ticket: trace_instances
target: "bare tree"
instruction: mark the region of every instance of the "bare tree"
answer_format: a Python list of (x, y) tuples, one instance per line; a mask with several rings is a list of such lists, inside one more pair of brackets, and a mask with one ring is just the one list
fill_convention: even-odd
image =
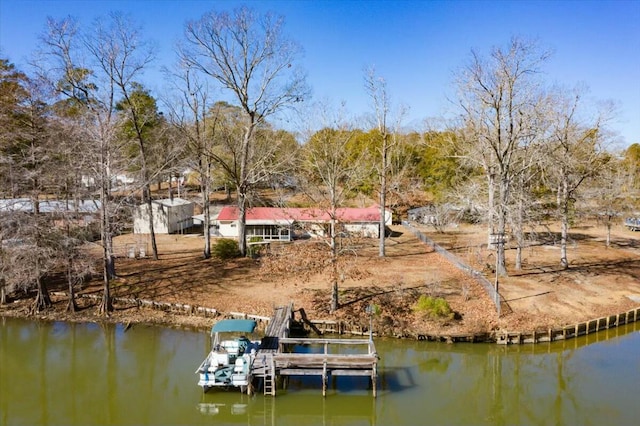
[(514, 168), (514, 176), (508, 209), (508, 219), (515, 241), (516, 248), (515, 265), (516, 270), (522, 270), (522, 254), (527, 242), (525, 236), (525, 227), (539, 221), (541, 212), (537, 205), (537, 199), (532, 192), (534, 185), (539, 184), (544, 161), (541, 142), (545, 133), (544, 126), (540, 124), (536, 129), (530, 141), (524, 140), (518, 150)]
[(106, 315), (113, 309), (110, 291), (110, 281), (115, 275), (115, 259), (113, 247), (113, 236), (116, 224), (113, 220), (121, 206), (111, 197), (113, 177), (122, 167), (120, 160), (120, 147), (116, 145), (119, 122), (115, 112), (116, 88), (114, 80), (108, 72), (100, 73), (86, 61), (86, 41), (79, 31), (77, 23), (70, 18), (59, 21), (49, 20), (47, 31), (42, 38), (44, 51), (38, 63), (42, 66), (42, 76), (48, 78), (60, 97), (75, 114), (73, 118), (76, 139), (87, 143), (78, 152), (85, 156), (86, 170), (89, 174), (84, 177), (89, 184), (97, 188), (100, 213), (100, 228), (103, 256), (103, 275), (104, 289), (99, 311)]
[[(530, 139), (536, 130), (541, 102), (540, 86), (535, 78), (541, 66), (549, 56), (547, 52), (539, 49), (536, 44), (514, 38), (506, 49), (494, 48), (487, 59), (472, 51), (471, 62), (460, 73), (457, 80), (459, 105), (462, 112), (459, 151), (470, 161), (474, 162), (483, 168), (487, 182), (488, 192), (488, 229), (489, 245), (493, 245), (492, 235), (503, 241), (506, 230), (508, 206), (517, 165), (517, 153), (522, 144)], [(504, 244), (497, 241), (498, 274), (506, 275)]]
[(551, 113), (551, 125), (548, 148), (546, 152), (546, 168), (545, 175), (551, 187), (556, 190), (557, 214), (561, 224), (560, 263), (563, 268), (569, 268), (567, 246), (571, 215), (574, 209), (579, 189), (585, 181), (595, 177), (609, 160), (608, 156), (604, 155), (604, 147), (608, 138), (606, 125), (614, 110), (608, 105), (592, 110), (583, 98), (585, 89), (578, 88), (570, 94), (565, 94), (559, 89)]
[(239, 215), (239, 245), (242, 255), (246, 255), (246, 241), (245, 232), (247, 197), (251, 185), (250, 168), (250, 151), (255, 138), (256, 129), (269, 117), (303, 100), (307, 95), (304, 75), (294, 66), (301, 50), (282, 33), (283, 19), (274, 17), (270, 14), (258, 16), (248, 8), (239, 8), (231, 14), (211, 12), (204, 15), (200, 20), (187, 23), (185, 31), (185, 43), (181, 56), (189, 65), (215, 80), (235, 97), (245, 117), (244, 129), (238, 154), (239, 174), (236, 186)]
[[(326, 127), (312, 134), (303, 147), (302, 177), (304, 192), (314, 206), (318, 206), (328, 213), (329, 219), (328, 240), (331, 256), (331, 277), (332, 293), (330, 309), (333, 313), (339, 306), (338, 283), (339, 279), (338, 266), (338, 258), (341, 252), (337, 243), (339, 218), (338, 209), (342, 207), (353, 191), (362, 181), (367, 171), (363, 166), (365, 153), (354, 149), (353, 144), (355, 131), (340, 119), (333, 119), (330, 127)], [(337, 113), (338, 118), (343, 115)]]
[(380, 135), (381, 142), (377, 147), (378, 152), (376, 156), (379, 162), (376, 168), (379, 181), (380, 227), (379, 244), (379, 257), (385, 257), (386, 215), (387, 195), (389, 191), (388, 184), (392, 170), (392, 165), (393, 150), (399, 146), (399, 136), (402, 113), (399, 113), (396, 121), (395, 126), (389, 123), (391, 106), (388, 92), (386, 82), (382, 77), (377, 76), (374, 69), (370, 67), (365, 76), (365, 88), (371, 99), (375, 113), (375, 119), (376, 127)]
[(147, 128), (150, 120), (156, 117), (149, 117), (148, 97), (134, 95), (141, 90), (136, 80), (153, 59), (153, 50), (142, 39), (134, 23), (120, 14), (113, 13), (108, 21), (96, 21), (95, 32), (85, 35), (85, 46), (99, 68), (115, 90), (113, 94), (124, 98), (116, 106), (126, 113), (135, 140), (138, 146), (143, 190), (143, 201), (147, 206), (150, 237), (152, 247), (153, 259), (158, 260), (158, 250), (155, 236), (152, 203), (150, 186), (151, 180), (148, 155), (149, 145)]
[(210, 112), (215, 126), (209, 129), (210, 137), (214, 140), (210, 150), (206, 153), (214, 162), (217, 166), (217, 175), (226, 182), (230, 182), (237, 187), (244, 181), (247, 187), (245, 196), (247, 207), (263, 201), (258, 199), (257, 189), (262, 186), (271, 185), (276, 181), (284, 179), (292, 174), (297, 164), (296, 156), (298, 145), (288, 132), (275, 130), (265, 121), (254, 130), (253, 141), (247, 154), (247, 165), (243, 170), (240, 159), (244, 156), (242, 135), (246, 128), (246, 118), (241, 109), (223, 102), (216, 102)]
[(216, 141), (215, 135), (217, 131), (219, 113), (212, 105), (207, 84), (200, 78), (199, 74), (182, 60), (177, 69), (170, 77), (178, 94), (176, 101), (168, 104), (171, 122), (178, 130), (184, 139), (186, 146), (184, 151), (187, 163), (199, 176), (200, 193), (203, 212), (203, 219), (204, 241), (203, 255), (206, 260), (211, 257), (211, 237), (210, 230), (211, 226), (210, 209), (212, 170), (214, 166), (213, 145)]
[(627, 172), (620, 157), (612, 155), (593, 179), (586, 182), (583, 190), (584, 196), (584, 200), (581, 204), (583, 209), (591, 212), (599, 222), (603, 224), (606, 230), (606, 236), (605, 243), (608, 248), (611, 244), (611, 230), (614, 224), (619, 223), (624, 213), (629, 212), (630, 208), (629, 197), (630, 193), (627, 185), (629, 177)]

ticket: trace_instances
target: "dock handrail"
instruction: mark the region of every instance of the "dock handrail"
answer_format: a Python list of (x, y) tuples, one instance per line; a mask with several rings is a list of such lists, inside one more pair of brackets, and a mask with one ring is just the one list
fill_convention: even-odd
[(355, 346), (360, 345), (367, 345), (368, 355), (377, 355), (374, 342), (368, 339), (341, 339), (319, 338), (281, 338), (278, 342), (282, 345), (288, 344), (299, 345), (324, 345), (324, 354), (329, 354), (328, 349), (329, 345)]

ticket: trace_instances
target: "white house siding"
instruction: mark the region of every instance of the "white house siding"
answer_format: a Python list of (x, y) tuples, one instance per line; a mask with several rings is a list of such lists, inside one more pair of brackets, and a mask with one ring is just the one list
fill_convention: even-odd
[[(246, 237), (249, 238), (256, 236), (261, 238), (266, 241), (270, 240), (287, 241), (291, 241), (291, 231), (289, 225), (267, 224), (256, 224), (246, 223)], [(236, 221), (217, 221), (217, 232), (219, 236), (227, 238), (238, 238), (238, 229)]]
[(218, 221), (218, 228), (219, 234), (223, 237), (234, 238), (238, 238), (238, 229), (236, 221)]
[(379, 237), (379, 223), (347, 223), (342, 225), (347, 232), (360, 235), (364, 237), (373, 238)]
[[(152, 203), (154, 232), (160, 234), (168, 234), (181, 232), (193, 226), (194, 203), (178, 198), (173, 199), (155, 200)], [(134, 233), (150, 233), (148, 208), (147, 204), (143, 204), (136, 207), (134, 214)]]

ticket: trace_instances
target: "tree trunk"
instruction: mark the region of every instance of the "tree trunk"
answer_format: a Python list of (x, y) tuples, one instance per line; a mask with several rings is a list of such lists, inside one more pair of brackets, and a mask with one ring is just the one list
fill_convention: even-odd
[(338, 282), (337, 253), (334, 251), (332, 251), (331, 263), (332, 267), (331, 274), (332, 286), (331, 297), (330, 312), (335, 313), (339, 306), (339, 295)]
[(38, 277), (37, 282), (37, 290), (38, 292), (34, 304), (34, 308), (33, 306), (35, 312), (40, 312), (51, 307), (52, 303), (50, 297), (47, 286), (45, 282), (42, 277)]
[(515, 229), (516, 244), (517, 244), (516, 250), (515, 269), (519, 271), (522, 269), (522, 251), (524, 245), (523, 218), (523, 205), (522, 201), (519, 201)]
[(489, 170), (488, 177), (488, 195), (487, 228), (488, 226), (487, 233), (488, 231), (487, 240), (487, 248), (491, 249), (495, 248), (492, 239), (495, 232), (494, 221), (495, 197), (495, 177), (492, 170)]
[(116, 277), (115, 262), (113, 252), (113, 245), (110, 224), (110, 219), (108, 213), (107, 206), (110, 191), (109, 182), (105, 175), (108, 175), (103, 170), (103, 180), (101, 184), (101, 235), (103, 250), (103, 297), (98, 309), (100, 314), (107, 316), (113, 309), (110, 294), (110, 279)]
[(211, 246), (210, 211), (210, 207), (208, 201), (205, 201), (206, 204), (203, 207), (203, 214), (204, 216), (203, 221), (204, 243), (203, 255), (204, 259), (209, 259), (211, 256)]
[(147, 193), (146, 200), (146, 204), (148, 209), (149, 217), (149, 226), (150, 238), (152, 247), (153, 259), (158, 260), (159, 259), (154, 227), (154, 221), (153, 216), (154, 218), (152, 207), (152, 200), (150, 196), (150, 185), (148, 185), (145, 191)]
[(561, 257), (560, 261), (561, 265), (564, 269), (568, 269), (569, 265), (567, 251), (567, 245), (569, 225), (569, 210), (568, 187), (568, 183), (565, 178), (559, 196), (561, 204), (561, 234), (560, 249)]
[(332, 291), (331, 302), (331, 313), (335, 313), (337, 310), (339, 306), (339, 295), (338, 290), (337, 273), (336, 273), (334, 278), (333, 279)]
[(245, 188), (240, 188), (237, 193), (238, 197), (237, 203), (238, 207), (238, 245), (241, 256), (245, 257), (247, 253), (246, 234), (246, 197)]
[(380, 193), (380, 211), (379, 234), (379, 257), (385, 257), (385, 240), (386, 234), (385, 211), (387, 187), (387, 165), (388, 161), (387, 144), (387, 136), (386, 131), (383, 135), (382, 158), (382, 166), (380, 184), (381, 182)]
[(240, 175), (237, 184), (237, 192), (238, 198), (237, 203), (239, 212), (238, 225), (238, 244), (242, 257), (246, 256), (247, 252), (246, 231), (246, 209), (247, 205), (248, 175), (249, 151), (251, 141), (253, 136), (254, 127), (256, 126), (255, 117), (250, 113), (250, 122), (244, 134), (240, 162)]
[(69, 295), (69, 299), (67, 307), (67, 312), (76, 312), (78, 309), (75, 299), (75, 293), (74, 289), (72, 271), (73, 261), (69, 258), (67, 268), (67, 275)]
[(115, 264), (115, 260), (113, 254), (112, 238), (109, 229), (110, 225), (108, 215), (103, 222), (103, 233), (102, 237), (103, 245), (103, 297), (99, 307), (99, 313), (103, 315), (108, 316), (113, 309), (110, 293), (110, 280), (116, 277)]
[(505, 251), (506, 225), (507, 216), (506, 205), (509, 196), (508, 191), (508, 179), (503, 175), (500, 181), (498, 209), (497, 213), (498, 217), (498, 223), (496, 239), (497, 246), (496, 250), (497, 258), (497, 269), (496, 273), (500, 276), (507, 276)]
[(112, 301), (110, 294), (110, 279), (109, 274), (110, 264), (109, 260), (110, 256), (109, 257), (105, 252), (104, 256), (103, 271), (103, 296), (99, 306), (99, 312), (101, 315), (108, 316), (113, 309)]
[[(204, 243), (204, 248), (203, 253), (204, 259), (209, 259), (211, 256), (211, 246), (210, 223), (210, 164), (207, 160), (205, 172), (201, 177), (201, 194), (203, 206), (203, 221)], [(203, 170), (202, 164), (199, 170)]]
[(332, 202), (330, 220), (330, 240), (331, 262), (331, 276), (332, 286), (331, 299), (330, 312), (333, 313), (338, 309), (339, 305), (338, 280), (338, 253), (336, 241), (336, 220), (337, 208), (335, 198), (332, 198)]

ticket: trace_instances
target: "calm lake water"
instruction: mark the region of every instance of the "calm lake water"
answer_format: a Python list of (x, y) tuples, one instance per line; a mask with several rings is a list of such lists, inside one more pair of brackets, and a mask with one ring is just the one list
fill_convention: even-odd
[(637, 424), (640, 414), (640, 323), (561, 343), (509, 347), (484, 344), (446, 344), (378, 339), (376, 345), (381, 358), (378, 397), (374, 399), (366, 379), (341, 377), (331, 382), (327, 397), (322, 398), (320, 379), (291, 380), (286, 391), (279, 390), (277, 397), (249, 396), (232, 391), (213, 390), (204, 395), (198, 385), (194, 372), (210, 347), (207, 333), (136, 325), (125, 333), (121, 326), (35, 322), (0, 318), (0, 425), (228, 425), (232, 424), (249, 425), (484, 425), (618, 425)]

